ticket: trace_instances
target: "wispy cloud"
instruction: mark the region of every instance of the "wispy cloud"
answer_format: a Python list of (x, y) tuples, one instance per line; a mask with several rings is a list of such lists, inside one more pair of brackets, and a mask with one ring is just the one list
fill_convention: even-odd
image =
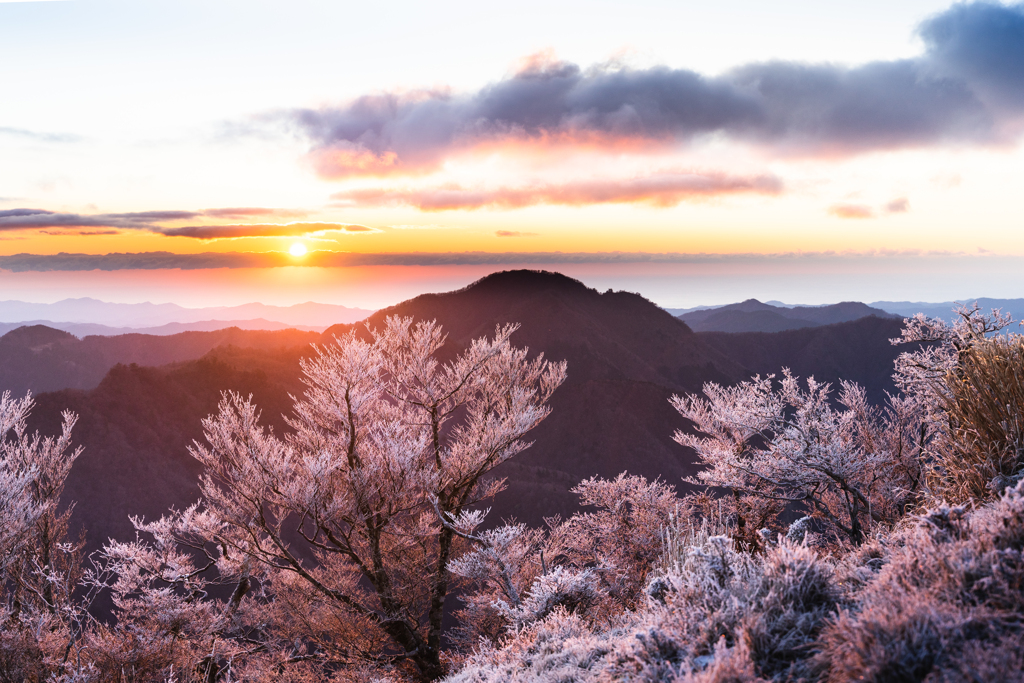
[(870, 206), (859, 204), (839, 204), (829, 207), (828, 213), (838, 218), (851, 219), (863, 219), (872, 218), (876, 215), (874, 211)]
[(884, 209), (886, 213), (905, 213), (909, 211), (910, 207), (909, 200), (904, 197), (900, 197), (892, 200), (885, 205)]
[(73, 213), (61, 213), (38, 209), (18, 208), (7, 210), (0, 210), (0, 231), (29, 229), (76, 228), (88, 228), (92, 227), (134, 229), (152, 229), (157, 223), (200, 218), (203, 213), (190, 211), (157, 211), (122, 213), (105, 213), (88, 215)]
[(73, 143), (83, 141), (82, 137), (78, 135), (65, 133), (57, 133), (33, 131), (26, 129), (7, 127), (0, 127), (0, 135), (25, 139), (36, 142), (57, 143)]
[[(307, 214), (300, 210), (260, 208), (239, 208), (209, 209), (201, 211), (180, 211), (176, 210), (93, 214), (61, 213), (38, 209), (24, 208), (0, 210), (0, 231), (35, 229), (46, 234), (66, 234), (92, 235), (115, 234), (120, 230), (142, 230), (174, 237), (187, 237), (199, 239), (219, 239), (249, 237), (286, 237), (329, 232), (366, 233), (379, 231), (375, 228), (362, 225), (330, 222), (303, 222), (236, 224), (200, 224), (177, 226), (172, 224), (206, 218), (225, 219), (238, 219), (262, 217), (277, 217), (282, 218)], [(75, 233), (73, 229), (88, 229)]]
[(851, 204), (847, 203), (831, 205), (828, 209), (828, 213), (836, 217), (846, 219), (867, 219), (874, 218), (881, 214), (899, 214), (908, 212), (910, 208), (909, 200), (903, 196), (892, 200), (883, 205), (877, 210), (873, 207), (865, 204)]
[(461, 209), (514, 209), (542, 204), (572, 206), (612, 203), (639, 203), (662, 207), (673, 206), (688, 200), (700, 200), (722, 195), (746, 193), (777, 194), (783, 190), (783, 181), (773, 176), (738, 177), (720, 173), (689, 173), (667, 172), (644, 177), (616, 180), (610, 179), (579, 181), (558, 184), (544, 183), (520, 187), (505, 187), (493, 189), (474, 189), (452, 184), (422, 189), (400, 189), (366, 188), (335, 193), (331, 198), (343, 204), (361, 206), (406, 205), (425, 211), (439, 211)]
[(365, 225), (319, 222), (309, 223), (214, 225), (198, 225), (169, 228), (154, 228), (154, 232), (173, 237), (186, 237), (205, 240), (212, 239), (233, 239), (249, 237), (296, 237), (327, 232), (367, 233), (381, 231)]
[(641, 70), (605, 64), (586, 69), (574, 64), (537, 58), (513, 75), (474, 92), (459, 93), (443, 90), (367, 95), (342, 106), (295, 110), (288, 118), (311, 142), (310, 153), (319, 173), (326, 177), (422, 172), (436, 168), (451, 155), (479, 146), (536, 144), (665, 150), (702, 135), (715, 134), (767, 148), (776, 154), (821, 156), (852, 155), (871, 151), (950, 144), (1010, 144), (1015, 138), (1012, 128), (1024, 109), (1024, 5), (959, 4), (923, 23), (918, 30), (926, 49), (917, 58), (875, 62), (850, 68), (835, 65), (774, 62), (747, 64), (717, 77), (661, 66)]
[(494, 233), (498, 237), (530, 237), (539, 236), (539, 233), (531, 232), (515, 231), (503, 230), (499, 230)]
[(227, 208), (221, 208), (207, 209), (201, 212), (204, 215), (209, 217), (231, 219), (241, 219), (257, 217), (290, 218), (307, 216), (309, 212), (303, 210), (259, 207), (231, 207)]

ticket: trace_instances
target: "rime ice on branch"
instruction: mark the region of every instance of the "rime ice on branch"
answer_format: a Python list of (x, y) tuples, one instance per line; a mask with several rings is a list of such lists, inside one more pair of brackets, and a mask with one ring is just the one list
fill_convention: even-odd
[(862, 387), (843, 381), (838, 398), (839, 408), (831, 406), (831, 385), (808, 378), (805, 390), (787, 368), (777, 390), (772, 376), (754, 378), (730, 388), (711, 383), (704, 385), (705, 398), (672, 396), (671, 402), (681, 415), (694, 423), (699, 435), (676, 431), (674, 440), (693, 449), (707, 467), (688, 482), (730, 489), (737, 497), (750, 496), (764, 500), (806, 505), (810, 512), (855, 545), (862, 543), (872, 522), (893, 522), (917, 493), (921, 479), (918, 444), (915, 440), (921, 418), (918, 402), (892, 396), (882, 411), (869, 404)]
[(411, 663), (418, 677), (429, 680), (442, 676), (441, 641), (443, 607), (453, 581), (448, 567), (463, 541), (451, 526), (441, 524), (433, 504), (448, 518), (476, 527), (483, 516), (467, 514), (469, 507), (502, 489), (502, 481), (483, 481), (484, 474), (530, 445), (522, 437), (549, 414), (548, 399), (566, 376), (565, 364), (527, 357), (527, 350), (514, 348), (508, 339), (518, 326), (501, 326), (492, 339), (477, 339), (450, 363), (442, 364), (434, 357), (446, 339), (437, 323), (392, 317), (366, 341), (351, 332), (301, 363), (307, 390), (287, 422), (295, 431), (282, 439), (260, 426), (258, 408), (238, 394), (226, 394), (217, 414), (203, 421), (208, 444), (196, 444), (191, 453), (206, 467), (201, 486), (205, 501), (202, 513), (192, 510), (167, 523), (180, 540), (203, 538), (220, 549), (216, 561), (221, 576), (265, 582), (276, 592), (283, 630), (295, 629), (319, 658), (340, 663), (354, 660)]

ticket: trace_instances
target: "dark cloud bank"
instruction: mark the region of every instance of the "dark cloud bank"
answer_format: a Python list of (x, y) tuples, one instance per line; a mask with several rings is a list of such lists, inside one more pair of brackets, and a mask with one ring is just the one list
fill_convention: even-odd
[(750, 63), (715, 78), (687, 70), (658, 67), (643, 70), (601, 67), (585, 70), (573, 64), (536, 61), (515, 75), (467, 95), (433, 90), (410, 94), (381, 94), (362, 97), (342, 107), (298, 110), (289, 117), (311, 141), (314, 160), (323, 176), (423, 171), (434, 168), (450, 153), (470, 147), (514, 141), (579, 144), (606, 147), (671, 145), (705, 134), (719, 134), (771, 148), (782, 154), (827, 156), (950, 143), (992, 145), (1008, 143), (1024, 110), (1024, 6), (977, 3), (956, 6), (924, 22), (918, 29), (926, 50), (915, 59), (876, 62), (851, 68), (783, 62)]
[(116, 234), (116, 229), (144, 230), (172, 237), (186, 237), (198, 239), (216, 239), (250, 237), (294, 237), (322, 231), (375, 232), (374, 228), (351, 224), (316, 222), (266, 223), (223, 225), (202, 224), (170, 227), (158, 225), (158, 223), (188, 221), (210, 217), (215, 218), (290, 217), (304, 214), (300, 211), (264, 208), (240, 208), (210, 209), (202, 211), (156, 211), (125, 213), (110, 213), (87, 215), (72, 213), (60, 213), (38, 209), (20, 208), (0, 211), (0, 231), (34, 229), (48, 232), (56, 229), (107, 228), (107, 230), (83, 231), (78, 234)]
[[(562, 264), (670, 263), (687, 264), (711, 263), (722, 264), (749, 264), (771, 262), (783, 262), (792, 264), (833, 263), (849, 261), (868, 261), (877, 259), (966, 258), (971, 256), (957, 252), (892, 251), (863, 253), (803, 252), (768, 254), (706, 254), (623, 252), (534, 252), (344, 253), (316, 250), (299, 259), (281, 252), (244, 252), (181, 254), (167, 252), (113, 253), (100, 255), (61, 253), (53, 255), (21, 254), (0, 257), (0, 269), (14, 272), (93, 271), (177, 269), (186, 270), (222, 268), (264, 268), (290, 266), (325, 267), (382, 266), (516, 265), (551, 266)], [(499, 231), (498, 237), (528, 237), (534, 234), (512, 231)]]

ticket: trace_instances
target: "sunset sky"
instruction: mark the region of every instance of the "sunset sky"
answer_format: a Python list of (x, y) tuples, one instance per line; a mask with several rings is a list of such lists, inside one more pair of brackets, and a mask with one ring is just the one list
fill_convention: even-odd
[(657, 2), (398, 2), (69, 0), (0, 2), (0, 298), (42, 302), (84, 296), (119, 302), (173, 302), (188, 306), (315, 301), (376, 309), (421, 292), (458, 288), (491, 271), (520, 266), (563, 271), (595, 287), (635, 290), (666, 307), (720, 304), (752, 297), (811, 304), (850, 300), (942, 300), (1024, 296), (1024, 225), (1019, 207), (1024, 178), (1024, 6), (918, 0)]

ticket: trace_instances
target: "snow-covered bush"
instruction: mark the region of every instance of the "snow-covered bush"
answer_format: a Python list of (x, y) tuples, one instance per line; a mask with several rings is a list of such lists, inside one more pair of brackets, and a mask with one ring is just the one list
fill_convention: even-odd
[(693, 449), (706, 467), (687, 482), (725, 488), (733, 495), (802, 506), (809, 514), (823, 521), (841, 538), (855, 545), (864, 542), (873, 522), (893, 523), (917, 494), (921, 482), (919, 448), (915, 438), (922, 416), (918, 402), (893, 397), (884, 411), (871, 406), (862, 387), (843, 381), (838, 397), (839, 409), (833, 406), (830, 386), (808, 378), (804, 389), (787, 368), (777, 389), (773, 377), (757, 377), (729, 388), (711, 382), (704, 386), (704, 398), (672, 396), (671, 402), (676, 409), (696, 426), (698, 435), (677, 431), (674, 440)]
[(920, 438), (927, 464), (927, 480), (933, 500), (958, 503), (995, 498), (1003, 489), (1014, 486), (1024, 472), (1024, 335), (1007, 332), (1012, 319), (996, 310), (984, 315), (976, 304), (971, 308), (959, 307), (957, 320), (952, 325), (920, 315), (908, 321), (901, 337), (892, 343), (927, 342), (925, 347), (900, 355), (893, 378), (909, 398), (923, 406), (925, 417)]
[[(839, 595), (830, 564), (810, 549), (783, 541), (758, 556), (736, 550), (730, 537), (709, 535), (706, 529), (690, 534), (686, 541), (675, 543), (648, 584), (648, 593), (657, 593), (637, 610), (596, 621), (560, 608), (508, 635), (501, 645), (486, 643), (466, 659), (460, 672), (448, 679), (452, 681), (596, 681), (755, 680), (759, 677), (782, 679), (799, 677), (808, 670), (816, 637), (835, 612)], [(746, 671), (748, 678), (729, 678)]]
[(476, 534), (462, 534), (477, 546), (448, 565), (453, 573), (471, 580), (473, 588), (461, 597), (466, 606), (457, 613), (460, 621), (455, 640), (461, 648), (473, 647), (481, 637), (494, 644), (506, 633), (541, 618), (558, 607), (593, 621), (635, 607), (642, 599), (647, 577), (662, 554), (661, 531), (679, 511), (680, 503), (672, 486), (623, 473), (613, 480), (587, 479), (573, 489), (583, 504), (596, 509), (577, 514), (564, 521), (551, 519), (546, 530), (528, 529), (523, 524), (511, 524)]
[(82, 449), (71, 449), (71, 431), (76, 421), (75, 415), (65, 411), (61, 434), (55, 438), (27, 433), (27, 419), (34, 403), (30, 395), (18, 401), (5, 392), (0, 397), (0, 598), (0, 681), (42, 681), (67, 671), (68, 656), (76, 645), (76, 636), (84, 615), (80, 601), (73, 599), (80, 573), (80, 543), (70, 543), (66, 537), (70, 509), (59, 510), (58, 505), (67, 475)]
[(918, 524), (902, 532), (879, 576), (860, 591), (855, 604), (826, 629), (821, 638), (823, 679), (841, 681), (933, 680), (1009, 680), (1011, 671), (1020, 676), (1024, 636), (1024, 486), (1019, 484), (994, 503), (973, 511), (963, 507), (940, 506), (919, 517)]

